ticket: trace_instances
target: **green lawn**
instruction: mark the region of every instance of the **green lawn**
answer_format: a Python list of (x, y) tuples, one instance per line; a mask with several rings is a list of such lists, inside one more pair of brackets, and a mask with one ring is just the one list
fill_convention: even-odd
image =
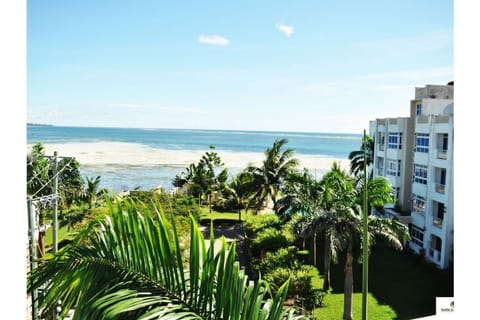
[[(227, 220), (238, 221), (239, 217), (239, 216), (238, 212), (219, 212), (212, 209), (211, 212), (207, 206), (204, 206), (200, 207), (200, 220), (218, 220), (216, 219)], [(246, 215), (243, 209), (242, 211), (242, 221), (245, 220), (246, 216), (251, 213), (250, 212), (249, 210)]]
[[(58, 229), (58, 240), (59, 244), (63, 239), (69, 239), (69, 240), (73, 239), (72, 231), (69, 231), (67, 227), (63, 227)], [(46, 248), (52, 247), (53, 243), (53, 228), (51, 227), (46, 230), (44, 239)]]
[[(392, 319), (405, 320), (434, 315), (436, 297), (446, 297), (453, 296), (453, 276), (451, 271), (439, 270), (423, 262), (417, 262), (405, 252), (396, 252), (391, 249), (379, 246), (373, 249), (369, 262), (368, 320), (387, 320)], [(316, 310), (315, 314), (318, 319), (341, 319), (343, 312), (343, 293), (344, 275), (343, 271), (344, 259), (340, 259), (339, 264), (333, 265), (331, 277), (332, 289), (326, 296), (324, 300), (324, 307)], [(353, 313), (354, 319), (361, 319), (361, 282), (362, 267), (359, 263), (354, 266), (354, 282)], [(323, 262), (323, 257), (318, 260)]]

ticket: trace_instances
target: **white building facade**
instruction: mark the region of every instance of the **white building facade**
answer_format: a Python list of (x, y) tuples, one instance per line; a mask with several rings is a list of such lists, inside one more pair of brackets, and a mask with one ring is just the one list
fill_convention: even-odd
[(415, 98), (410, 101), (410, 117), (378, 119), (370, 122), (370, 135), (375, 139), (374, 160), (374, 177), (382, 176), (388, 179), (392, 185), (397, 201), (386, 210), (390, 215), (398, 218), (409, 226), (412, 239), (409, 244), (412, 249), (442, 269), (447, 268), (453, 260), (453, 172), (453, 135), (454, 131), (453, 114), (453, 82), (446, 85), (429, 85), (415, 89)]

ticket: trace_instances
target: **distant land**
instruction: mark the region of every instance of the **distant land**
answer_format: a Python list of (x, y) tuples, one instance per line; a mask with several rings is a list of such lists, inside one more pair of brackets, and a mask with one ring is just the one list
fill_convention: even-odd
[(54, 126), (50, 124), (45, 124), (33, 123), (27, 123), (27, 126)]

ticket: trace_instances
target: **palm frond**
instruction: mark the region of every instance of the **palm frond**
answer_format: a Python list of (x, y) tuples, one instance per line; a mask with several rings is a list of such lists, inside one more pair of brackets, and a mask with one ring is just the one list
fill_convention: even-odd
[(280, 291), (273, 298), (265, 281), (251, 282), (235, 259), (235, 243), (228, 247), (223, 238), (219, 251), (215, 254), (213, 237), (208, 249), (194, 218), (190, 218), (191, 240), (188, 265), (184, 265), (174, 220), (168, 221), (159, 206), (155, 206), (155, 212), (148, 212), (146, 206), (136, 204), (131, 201), (116, 199), (114, 204), (106, 198), (111, 214), (91, 223), (73, 243), (40, 263), (38, 268), (33, 270), (28, 278), (28, 292), (43, 287), (43, 293), (38, 297), (39, 306), (46, 312), (52, 312), (58, 301), (62, 301), (64, 315), (71, 309), (75, 309), (75, 319), (175, 319), (254, 319), (268, 316), (268, 319), (279, 319), (288, 313), (282, 308), (286, 297), (286, 289)]

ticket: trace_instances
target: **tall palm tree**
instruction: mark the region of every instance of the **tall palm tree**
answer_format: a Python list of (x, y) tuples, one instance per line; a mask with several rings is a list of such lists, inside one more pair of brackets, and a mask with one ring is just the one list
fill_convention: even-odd
[[(371, 208), (375, 208), (381, 210), (385, 204), (394, 202), (395, 198), (393, 194), (392, 187), (388, 180), (383, 177), (377, 177), (372, 179), (367, 182), (367, 193), (368, 197), (367, 202), (367, 212), (370, 213), (371, 212)], [(360, 190), (358, 192), (359, 195), (363, 194), (364, 190), (364, 186), (360, 186)], [(358, 203), (363, 206), (363, 197), (358, 197)]]
[(270, 147), (265, 150), (265, 158), (260, 167), (251, 166), (246, 169), (253, 173), (255, 182), (258, 186), (258, 191), (256, 196), (259, 206), (263, 204), (266, 201), (271, 200), (273, 203), (274, 209), (275, 207), (281, 186), (288, 174), (297, 169), (298, 164), (298, 160), (293, 157), (295, 151), (292, 149), (288, 149), (282, 150), (289, 141), (286, 139), (276, 139), (271, 148)]
[[(358, 243), (362, 243), (362, 239), (363, 229), (361, 208), (357, 206), (354, 208), (346, 208), (338, 211), (339, 220), (337, 226), (342, 236), (342, 242), (346, 252), (345, 277), (344, 284), (344, 305), (343, 320), (349, 320), (353, 319), (352, 307), (353, 285), (353, 265), (354, 259), (353, 248)], [(381, 218), (374, 216), (368, 216), (368, 235), (367, 243), (371, 246), (376, 238), (384, 240), (386, 244), (397, 250), (403, 250), (402, 242), (409, 239), (408, 228), (397, 220), (386, 218)]]
[[(348, 158), (350, 161), (350, 172), (357, 178), (357, 182), (360, 182), (362, 179), (364, 163), (365, 162), (367, 167), (373, 164), (374, 158), (374, 140), (372, 136), (365, 134), (362, 138), (362, 142), (360, 150), (355, 150), (350, 152)], [(367, 178), (371, 178), (372, 174), (372, 170), (370, 170), (369, 177)], [(365, 149), (365, 155), (363, 154)]]
[(324, 175), (320, 183), (323, 189), (322, 196), (322, 202), (323, 214), (317, 219), (312, 221), (314, 230), (323, 234), (324, 240), (324, 269), (325, 277), (323, 289), (326, 291), (330, 289), (330, 272), (331, 262), (337, 263), (338, 252), (342, 249), (340, 235), (337, 229), (338, 222), (338, 210), (350, 207), (354, 204), (357, 199), (357, 192), (354, 187), (354, 181), (338, 163), (334, 162), (332, 165), (331, 170)]
[(28, 292), (43, 287), (43, 295), (39, 295), (39, 305), (46, 313), (54, 312), (58, 301), (62, 301), (62, 317), (71, 309), (75, 309), (74, 319), (273, 319), (294, 318), (294, 314), (283, 307), (288, 289), (287, 281), (272, 299), (267, 283), (250, 281), (235, 259), (235, 242), (228, 248), (223, 238), (219, 252), (214, 252), (214, 243), (208, 247), (193, 218), (189, 221), (191, 231), (189, 261), (184, 262), (174, 222), (172, 230), (158, 205), (153, 213), (143, 204), (141, 212), (134, 203), (129, 201), (117, 202), (115, 206), (107, 199), (111, 215), (91, 223), (74, 242), (45, 260), (28, 276)]

